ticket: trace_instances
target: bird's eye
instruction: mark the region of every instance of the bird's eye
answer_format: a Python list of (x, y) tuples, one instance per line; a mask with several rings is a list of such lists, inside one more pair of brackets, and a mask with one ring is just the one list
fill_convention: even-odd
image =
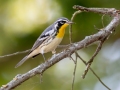
[(62, 21), (59, 23), (63, 24), (66, 22)]

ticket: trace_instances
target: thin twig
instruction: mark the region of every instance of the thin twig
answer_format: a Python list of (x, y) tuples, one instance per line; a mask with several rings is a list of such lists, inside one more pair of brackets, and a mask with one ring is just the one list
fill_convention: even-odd
[(1, 58), (9, 57), (12, 56), (20, 54), (26, 53), (30, 51), (30, 49), (27, 50), (18, 52), (16, 52), (14, 53), (1, 56), (0, 57)]
[[(72, 25), (73, 24), (69, 25), (69, 35), (70, 45), (72, 42)], [(71, 21), (73, 21), (74, 17), (78, 14), (82, 12), (79, 10), (77, 11), (75, 11), (72, 16)]]
[[(72, 84), (72, 90), (74, 90), (74, 86), (75, 76), (77, 64), (77, 58), (76, 56), (76, 60), (73, 60), (75, 64), (73, 75)], [(69, 27), (69, 36), (70, 44), (72, 44), (72, 23)], [(71, 21), (73, 21), (74, 17), (82, 11), (79, 10), (75, 12), (74, 13), (72, 16)]]
[(43, 81), (42, 78), (43, 76), (41, 72), (40, 77), (40, 83), (44, 82)]
[(102, 21), (102, 25), (104, 29), (104, 21), (103, 23), (105, 14), (103, 14), (101, 19)]
[(75, 64), (74, 71), (73, 72), (72, 85), (72, 90), (74, 90), (74, 84), (76, 71), (77, 63), (77, 55), (75, 54), (76, 55)]
[(70, 54), (68, 58), (71, 60), (73, 60), (74, 64), (76, 64), (76, 62)]
[(90, 69), (92, 72), (97, 78), (101, 83), (101, 84), (107, 88), (109, 90), (111, 90), (108, 86), (104, 84), (97, 74), (90, 68)]
[[(1, 56), (0, 57), (1, 58), (3, 58), (13, 56), (20, 54), (26, 53), (30, 51), (32, 49), (30, 49), (23, 51), (19, 51), (14, 53)], [(59, 45), (58, 48), (66, 48), (70, 46), (70, 44), (66, 45)]]
[[(74, 90), (74, 86), (75, 76), (77, 64), (77, 57), (76, 55), (76, 60), (71, 59), (74, 61), (75, 65), (73, 74), (72, 85), (72, 90)], [(69, 36), (70, 44), (72, 44), (72, 23), (69, 27)], [(72, 16), (71, 21), (73, 21), (74, 17), (82, 11), (79, 10), (75, 12), (74, 13)]]
[(101, 49), (102, 45), (104, 41), (101, 41), (98, 46), (95, 52), (91, 58), (87, 63), (86, 69), (85, 70), (82, 76), (83, 80), (84, 79), (92, 63), (94, 59)]
[[(76, 60), (71, 59), (74, 61), (75, 65), (73, 74), (72, 85), (72, 90), (74, 90), (74, 86), (75, 76), (77, 64), (77, 58), (76, 56)], [(72, 23), (69, 27), (69, 36), (70, 44), (72, 44)], [(79, 10), (77, 11), (75, 11), (72, 16), (71, 21), (73, 21), (74, 17), (82, 11)]]
[[(104, 87), (105, 86), (108, 90), (111, 90), (108, 86), (103, 83), (105, 82), (102, 82), (102, 81), (99, 77), (93, 70), (91, 67), (89, 68), (91, 71), (101, 83)], [(78, 57), (79, 57), (84, 64), (87, 65), (86, 61), (84, 60), (83, 59), (77, 52), (75, 52), (77, 56)]]
[[(20, 54), (21, 54), (25, 53), (30, 52), (31, 49), (30, 49), (23, 51), (19, 51), (14, 53), (1, 56), (0, 57), (1, 58), (3, 58), (13, 56)], [(60, 45), (56, 48), (66, 48), (70, 46), (70, 44), (66, 45)]]
[[(75, 76), (77, 64), (77, 57), (76, 55), (76, 60), (73, 60), (75, 64), (73, 75), (72, 84), (72, 90), (74, 89), (74, 86)], [(69, 27), (69, 36), (70, 44), (72, 44), (72, 23)], [(73, 21), (74, 17), (78, 14), (82, 12), (79, 10), (75, 12), (74, 12), (72, 16), (71, 21)]]

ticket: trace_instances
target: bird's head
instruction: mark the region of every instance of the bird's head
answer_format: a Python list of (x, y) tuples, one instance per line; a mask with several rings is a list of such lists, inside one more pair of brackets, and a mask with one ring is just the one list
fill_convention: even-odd
[(56, 29), (58, 30), (60, 28), (66, 28), (69, 24), (73, 24), (73, 22), (72, 22), (66, 18), (64, 17), (62, 17), (58, 19), (54, 24)]

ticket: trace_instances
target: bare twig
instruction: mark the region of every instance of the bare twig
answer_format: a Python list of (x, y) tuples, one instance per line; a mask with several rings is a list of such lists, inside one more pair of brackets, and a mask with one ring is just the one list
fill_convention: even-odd
[(72, 59), (75, 65), (76, 63), (76, 62), (71, 55), (68, 57), (71, 61)]
[[(72, 23), (69, 27), (69, 35), (70, 45), (72, 42)], [(72, 16), (71, 21), (73, 21), (74, 17), (78, 14), (82, 12), (79, 10), (77, 11), (75, 11)]]
[[(1, 58), (3, 58), (13, 56), (20, 54), (26, 53), (30, 51), (30, 49), (28, 49), (28, 50), (16, 52), (14, 53), (1, 56), (0, 57)], [(70, 46), (70, 44), (66, 45), (60, 45), (56, 48), (66, 48)]]
[(1, 56), (0, 57), (1, 58), (9, 57), (12, 56), (20, 54), (26, 53), (30, 51), (30, 49), (27, 50), (18, 52), (16, 52), (14, 53)]
[(102, 21), (102, 25), (104, 29), (104, 21), (103, 23), (105, 14), (103, 14), (101, 19)]
[[(72, 90), (74, 90), (74, 86), (75, 76), (77, 64), (77, 58), (76, 56), (76, 60), (73, 60), (75, 64), (73, 75), (72, 84)], [(69, 36), (70, 44), (72, 44), (72, 23), (69, 27)], [(71, 21), (73, 21), (74, 17), (81, 12), (80, 9), (79, 11), (75, 11), (73, 15), (72, 16)]]
[[(72, 84), (72, 90), (74, 90), (74, 86), (75, 76), (77, 64), (77, 55), (75, 60), (73, 60), (75, 64), (73, 75)], [(72, 44), (72, 23), (69, 27), (69, 36), (70, 44)], [(74, 17), (82, 11), (79, 10), (75, 12), (74, 13), (72, 16), (71, 21), (73, 21)]]
[(77, 63), (77, 55), (75, 54), (76, 55), (75, 64), (74, 70), (73, 73), (72, 86), (72, 90), (74, 90), (74, 84), (76, 71)]
[(102, 45), (104, 41), (101, 41), (98, 46), (95, 52), (91, 58), (87, 63), (86, 69), (85, 70), (82, 76), (83, 80), (84, 79), (92, 63), (94, 59), (101, 49)]
[[(111, 90), (108, 86), (104, 84), (97, 74), (94, 72), (92, 68), (89, 68), (91, 71), (101, 83), (101, 84), (107, 88), (109, 90)], [(86, 61), (82, 59), (80, 55), (76, 52), (75, 52), (77, 56), (78, 57), (79, 57), (84, 64), (87, 65)]]
[(42, 78), (43, 76), (41, 72), (40, 77), (40, 83), (44, 82), (42, 80)]
[(89, 8), (77, 5), (74, 5), (73, 8), (79, 10), (87, 12), (92, 12), (97, 13), (104, 14), (112, 16), (114, 16), (115, 12), (119, 13), (117, 12), (120, 12), (114, 8)]

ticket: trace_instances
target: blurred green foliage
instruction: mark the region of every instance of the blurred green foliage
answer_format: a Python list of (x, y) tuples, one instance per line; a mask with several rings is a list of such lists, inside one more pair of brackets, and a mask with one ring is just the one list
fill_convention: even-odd
[[(87, 0), (32, 0), (0, 0), (0, 54), (1, 56), (7, 54), (25, 50), (30, 49), (35, 41), (43, 30), (57, 19), (57, 18), (62, 17), (66, 17), (70, 19), (75, 10), (71, 8), (75, 5), (80, 5), (88, 7), (115, 8), (119, 9), (120, 5), (119, 4), (119, 0), (91, 0), (93, 1)], [(120, 90), (119, 84), (120, 84), (120, 49), (119, 51), (120, 45), (119, 47), (120, 41), (119, 39), (120, 35), (120, 30), (119, 32), (120, 27), (117, 27), (117, 29), (113, 34), (105, 43), (101, 51), (97, 57), (96, 57), (94, 62), (92, 66), (94, 70), (108, 86), (114, 90)], [(69, 90), (71, 89), (72, 77), (74, 67), (74, 63), (70, 60), (67, 58), (58, 63), (44, 72), (43, 77), (43, 81), (44, 82), (40, 83), (40, 76), (38, 75), (32, 78), (25, 82), (21, 85), (14, 89), (17, 90)], [(20, 67), (16, 69), (13, 67), (27, 54), (19, 54), (17, 55), (9, 57), (1, 58), (0, 59), (0, 86), (1, 86), (7, 83), (14, 78), (15, 75), (22, 73), (24, 73), (35, 67), (41, 63), (44, 62), (42, 56), (40, 55), (34, 59), (31, 59), (26, 62)], [(93, 13), (81, 13), (75, 17), (74, 22), (77, 23), (73, 25), (73, 42), (76, 42), (81, 40), (87, 36), (95, 33), (98, 31), (93, 27), (95, 26), (98, 28), (103, 28), (102, 21), (102, 15)], [(83, 63), (79, 60), (78, 62), (76, 75), (75, 86), (75, 90), (108, 90), (104, 87), (100, 83), (93, 74), (89, 71), (89, 72), (84, 80), (80, 77), (84, 71), (85, 67)], [(96, 49), (97, 45), (93, 45), (89, 47), (78, 51), (81, 56), (86, 60), (89, 60), (92, 55)], [(69, 42), (69, 35), (68, 30), (67, 28), (65, 36), (61, 44), (68, 44)], [(103, 21), (105, 26), (109, 23), (112, 18), (108, 16), (104, 16), (104, 17)], [(50, 58), (51, 57), (51, 53), (47, 53), (46, 55), (45, 53), (46, 58)]]

